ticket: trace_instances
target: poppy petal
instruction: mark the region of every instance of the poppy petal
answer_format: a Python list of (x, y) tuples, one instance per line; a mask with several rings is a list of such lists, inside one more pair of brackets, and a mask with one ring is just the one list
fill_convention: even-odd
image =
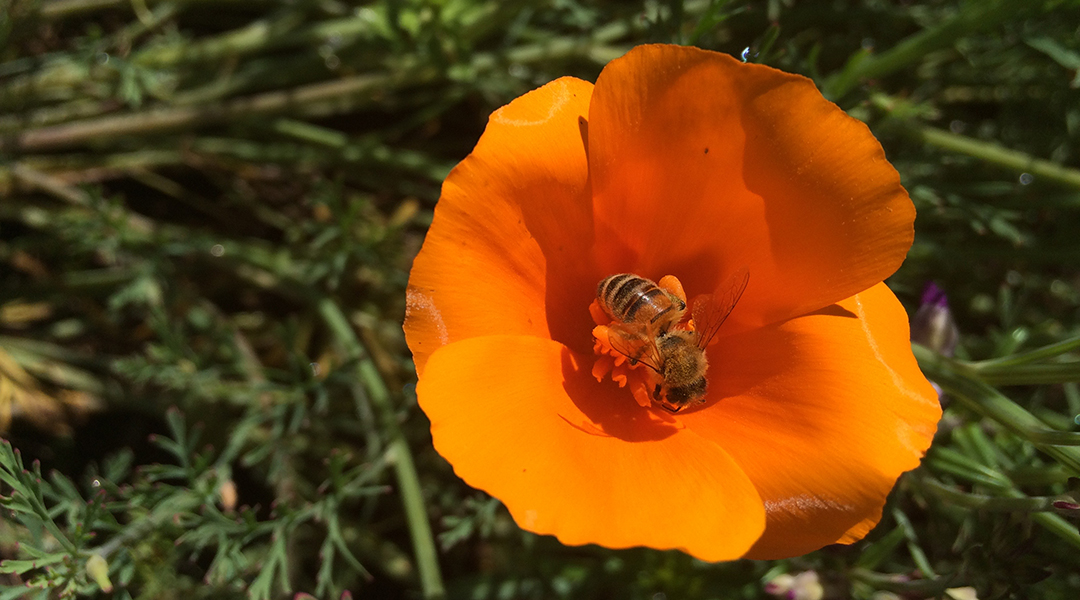
[(907, 315), (886, 284), (880, 284), (825, 310), (757, 330), (727, 337), (710, 349), (712, 405), (679, 417), (689, 428), (721, 444), (752, 479), (768, 510), (766, 532), (747, 556), (754, 558), (777, 558), (802, 554), (835, 542), (850, 543), (865, 534), (879, 520), (884, 501), (900, 474), (917, 466), (934, 433), (941, 411), (936, 392), (920, 371), (910, 349)]
[(589, 163), (592, 178), (596, 237), (606, 244), (597, 249), (597, 261), (609, 273), (631, 271), (651, 278), (670, 273), (681, 278), (690, 296), (709, 292), (742, 266), (750, 269), (750, 285), (721, 335), (794, 317), (828, 306), (882, 281), (899, 267), (912, 243), (914, 210), (895, 170), (866, 126), (823, 98), (809, 79), (760, 65), (742, 64), (730, 56), (688, 47), (655, 45), (637, 47), (607, 66), (597, 80), (590, 107)]
[[(592, 232), (587, 163), (580, 119), (587, 115), (592, 84), (567, 76), (526, 94), (493, 113), (474, 151), (451, 172), (444, 184), (428, 235), (412, 267), (407, 294), (406, 337), (420, 375), (429, 354), (444, 345), (468, 337), (493, 334), (516, 334), (575, 339), (578, 347), (590, 347), (591, 320), (585, 309), (594, 295), (594, 276), (578, 274), (580, 247), (589, 248)], [(549, 327), (549, 314), (568, 315)], [(546, 285), (550, 277), (559, 284)]]
[(684, 427), (669, 416), (641, 409), (613, 383), (599, 384), (591, 376), (592, 356), (580, 357), (555, 341), (525, 336), (472, 337), (446, 346), (431, 355), (417, 389), (420, 405), (431, 420), (434, 445), (468, 484), (487, 491), (503, 502), (521, 527), (538, 533), (552, 534), (568, 545), (593, 543), (612, 548), (643, 546), (663, 549), (676, 548), (708, 561), (735, 559), (746, 552), (765, 528), (763, 502), (744, 473), (720, 446)]

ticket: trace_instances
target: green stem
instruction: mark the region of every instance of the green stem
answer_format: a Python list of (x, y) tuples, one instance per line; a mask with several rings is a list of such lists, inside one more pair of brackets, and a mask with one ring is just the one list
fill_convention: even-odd
[(430, 599), (443, 597), (445, 593), (442, 581), (434, 538), (428, 520), (427, 513), (418, 476), (409, 446), (398, 424), (389, 390), (359, 338), (338, 305), (327, 296), (316, 300), (318, 310), (324, 321), (350, 359), (358, 361), (358, 373), (390, 439), (388, 446), (390, 456), (392, 457), (417, 561), (424, 597)]
[(1005, 497), (964, 492), (930, 478), (920, 480), (919, 484), (936, 496), (953, 504), (972, 509), (1005, 512), (1050, 512), (1055, 510), (1054, 504), (1056, 497), (1030, 497), (1017, 492), (1016, 497)]
[(974, 369), (981, 379), (992, 385), (1027, 385), (1056, 384), (1080, 381), (1080, 361), (1073, 361), (1069, 362), (1032, 365), (1017, 365), (1013, 366), (982, 369)]
[[(50, 155), (29, 157), (7, 166), (0, 165), (0, 197), (15, 196), (16, 182), (33, 183), (25, 179), (29, 173), (32, 179), (35, 172), (43, 176), (64, 176), (56, 174), (67, 172), (80, 172), (80, 183), (96, 182), (123, 176), (127, 171), (135, 169), (149, 169), (162, 166), (180, 164), (186, 156), (177, 150), (158, 150), (145, 147), (137, 152), (109, 154)], [(92, 177), (87, 175), (87, 171), (92, 171)]]
[(15, 141), (0, 144), (0, 150), (39, 151), (136, 134), (184, 129), (194, 129), (206, 125), (223, 123), (238, 119), (298, 110), (302, 107), (308, 112), (316, 105), (315, 112), (327, 114), (342, 110), (343, 106), (361, 98), (367, 98), (377, 91), (427, 80), (435, 75), (429, 69), (395, 74), (367, 74), (304, 86), (292, 90), (270, 92), (214, 105), (197, 107), (171, 107), (89, 119), (70, 123), (27, 130), (15, 137)]
[[(55, 0), (41, 4), (38, 14), (43, 20), (49, 21), (75, 17), (98, 11), (132, 9), (132, 0)], [(247, 7), (255, 3), (268, 4), (265, 0), (261, 3), (256, 0), (169, 0), (176, 5), (204, 4), (212, 4), (235, 5)], [(148, 0), (146, 4), (157, 5), (167, 0)]]
[(979, 0), (965, 3), (958, 13), (935, 26), (906, 38), (888, 50), (876, 55), (872, 55), (863, 51), (852, 57), (842, 71), (828, 80), (824, 87), (824, 96), (836, 101), (851, 91), (863, 80), (883, 77), (916, 62), (928, 53), (951, 46), (961, 37), (976, 31), (988, 29), (1015, 18), (1017, 14), (1031, 6), (1031, 0)]
[(1066, 483), (1070, 477), (1070, 473), (1058, 464), (1040, 466), (1026, 466), (1010, 469), (1005, 472), (1006, 476), (1017, 485), (1024, 486), (1045, 486)]
[[(390, 65), (390, 72), (359, 75), (198, 106), (171, 106), (98, 117), (24, 130), (7, 140), (0, 140), (0, 152), (30, 152), (50, 150), (93, 142), (107, 141), (124, 136), (188, 129), (269, 115), (290, 114), (305, 116), (327, 116), (355, 109), (358, 103), (369, 100), (377, 92), (430, 82), (442, 76), (436, 68), (404, 65)], [(604, 63), (624, 53), (626, 48), (606, 46), (599, 35), (589, 38), (559, 38), (542, 43), (524, 45), (499, 53), (476, 53), (467, 68), (477, 77), (490, 70), (500, 68), (507, 63), (543, 63), (575, 56), (585, 56), (599, 63)], [(621, 29), (604, 35), (618, 34)]]
[(948, 472), (969, 482), (983, 485), (993, 489), (1002, 490), (1011, 488), (1013, 484), (1008, 478), (1001, 473), (973, 459), (962, 453), (947, 446), (937, 446), (932, 448), (927, 460), (937, 469)]
[(301, 22), (300, 16), (290, 13), (276, 19), (260, 19), (238, 29), (197, 41), (181, 40), (174, 43), (154, 46), (138, 52), (132, 59), (134, 63), (153, 68), (170, 68), (185, 63), (205, 62), (210, 63), (229, 57), (245, 56), (256, 52), (293, 47), (315, 48), (332, 37), (340, 40), (342, 45), (350, 43), (357, 37), (370, 34), (382, 24), (375, 22), (375, 11), (363, 11), (356, 16), (319, 23), (297, 30)]
[(1073, 350), (1080, 348), (1080, 335), (1030, 351), (999, 358), (975, 362), (971, 366), (977, 370), (981, 375), (987, 371), (1000, 367), (1019, 365), (1055, 357)]
[(853, 580), (864, 583), (875, 589), (907, 594), (911, 594), (917, 597), (936, 597), (943, 593), (945, 589), (952, 587), (959, 578), (959, 574), (935, 579), (919, 579), (913, 580), (901, 575), (879, 573), (862, 568), (854, 568), (849, 573), (849, 577)]
[(993, 420), (1034, 444), (1075, 474), (1080, 474), (1080, 439), (1080, 434), (1048, 429), (1042, 421), (986, 383), (977, 378), (970, 368), (938, 354), (918, 344), (912, 344), (913, 351), (923, 372), (957, 400), (975, 412)]
[(1080, 549), (1080, 536), (1075, 525), (1057, 514), (1052, 513), (1040, 512), (1032, 515), (1033, 520), (1055, 535), (1064, 540), (1075, 548)]
[[(30, 110), (24, 113), (0, 115), (0, 133), (7, 133), (16, 132), (29, 127), (40, 127), (78, 119), (91, 118), (107, 112), (114, 107), (114, 102), (103, 100), (80, 98), (62, 104), (45, 106)], [(0, 98), (0, 108), (3, 108), (4, 99)], [(7, 93), (6, 87), (0, 94)], [(7, 102), (12, 99), (9, 94)]]
[(1080, 170), (1068, 168), (1053, 162), (1036, 158), (1022, 152), (1008, 149), (996, 144), (979, 140), (928, 126), (915, 126), (911, 133), (926, 144), (949, 151), (968, 155), (996, 165), (1028, 173), (1037, 178), (1080, 189)]
[(43, 173), (24, 164), (16, 163), (11, 169), (11, 173), (14, 178), (30, 188), (39, 190), (68, 203), (80, 206), (87, 206), (90, 202), (89, 194), (78, 188), (68, 185), (56, 177)]
[(56, 19), (102, 10), (130, 6), (130, 2), (126, 0), (56, 0), (45, 4), (39, 10), (39, 16), (47, 20)]

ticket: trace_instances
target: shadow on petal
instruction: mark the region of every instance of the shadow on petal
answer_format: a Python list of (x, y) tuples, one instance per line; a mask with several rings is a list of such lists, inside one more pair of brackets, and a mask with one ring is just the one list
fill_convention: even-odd
[(583, 191), (539, 199), (535, 202), (523, 203), (520, 208), (525, 227), (539, 248), (545, 260), (544, 305), (550, 338), (567, 346), (576, 352), (587, 353), (591, 351), (592, 343), (591, 331), (593, 324), (587, 308), (595, 296), (596, 285), (605, 275), (600, 275), (590, 254), (593, 242), (592, 202), (586, 185)]
[(585, 359), (565, 348), (562, 356), (563, 386), (572, 402), (592, 422), (582, 424), (566, 421), (581, 430), (594, 435), (607, 436), (630, 442), (641, 442), (662, 440), (675, 434), (683, 427), (677, 419), (658, 408), (643, 408), (635, 402), (628, 388), (621, 388), (611, 381), (597, 382), (591, 373), (591, 355)]
[(842, 317), (849, 318), (859, 318), (856, 314), (843, 307), (838, 304), (832, 304), (821, 309), (807, 313), (805, 316), (817, 315)]
[[(752, 332), (729, 337), (720, 337), (707, 351), (710, 368), (708, 376), (709, 389), (704, 403), (686, 408), (679, 414), (683, 416), (690, 415), (709, 408), (728, 399), (742, 396), (750, 390), (758, 388), (770, 380), (783, 374), (788, 364), (781, 358), (789, 355), (792, 351), (792, 347), (778, 348), (775, 352), (776, 360), (760, 361), (751, 369), (740, 368), (732, 363), (731, 357), (739, 356), (749, 336), (755, 336)], [(858, 315), (838, 304), (833, 304), (803, 316), (827, 316), (858, 319)], [(780, 325), (776, 324), (762, 329), (762, 331), (774, 331)], [(727, 372), (732, 368), (738, 369), (737, 373)]]

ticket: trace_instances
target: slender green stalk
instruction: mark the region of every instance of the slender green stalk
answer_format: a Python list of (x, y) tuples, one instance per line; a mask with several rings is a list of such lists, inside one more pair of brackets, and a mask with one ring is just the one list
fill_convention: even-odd
[(394, 465), (418, 566), (424, 597), (429, 599), (440, 598), (445, 596), (433, 534), (429, 524), (421, 488), (409, 446), (397, 422), (389, 391), (373, 362), (369, 357), (360, 339), (337, 304), (331, 298), (323, 297), (317, 300), (317, 308), (325, 323), (351, 359), (358, 361), (358, 374), (380, 418), (385, 431), (390, 439), (388, 446)]
[(23, 164), (17, 163), (11, 168), (11, 175), (28, 187), (38, 189), (66, 202), (84, 207), (90, 203), (90, 196), (82, 190), (71, 186), (51, 176)]
[(1007, 470), (1006, 475), (1016, 484), (1022, 486), (1043, 486), (1066, 483), (1071, 475), (1067, 470), (1056, 464), (1052, 465), (1038, 466), (1025, 466)]
[(981, 463), (956, 450), (946, 446), (933, 447), (928, 459), (934, 466), (964, 479), (972, 483), (977, 483), (995, 489), (1005, 490), (1012, 487), (1012, 482), (1000, 472)]
[(1000, 471), (1003, 459), (1008, 460), (997, 443), (991, 440), (979, 423), (966, 423), (952, 430), (952, 439), (962, 452), (970, 456), (976, 457), (979, 462), (995, 470)]
[(54, 19), (107, 9), (130, 6), (130, 2), (126, 0), (56, 0), (52, 2), (43, 3), (38, 14), (45, 19)]
[(349, 139), (347, 135), (339, 131), (322, 127), (291, 119), (282, 118), (275, 121), (271, 127), (276, 131), (297, 139), (332, 148), (342, 148), (348, 143)]
[(1080, 188), (1080, 170), (1068, 168), (1053, 162), (1035, 158), (1025, 153), (1005, 148), (999, 145), (956, 134), (928, 126), (914, 126), (911, 132), (925, 143), (945, 150), (971, 156), (996, 165), (1028, 173), (1038, 179), (1043, 179), (1071, 187)]
[(979, 380), (971, 370), (918, 344), (913, 344), (913, 351), (924, 373), (957, 400), (975, 412), (991, 419), (1029, 441), (1051, 456), (1075, 474), (1080, 474), (1080, 433), (1065, 432), (1048, 429), (1042, 421), (983, 381)]
[(1075, 526), (1054, 512), (1056, 509), (1053, 503), (1059, 498), (1051, 497), (1030, 497), (1014, 487), (1000, 488), (1000, 496), (969, 493), (958, 490), (928, 477), (923, 477), (918, 479), (920, 485), (926, 490), (945, 501), (968, 509), (1007, 512), (1020, 512), (1031, 513), (1031, 519), (1054, 535), (1076, 548), (1080, 548), (1080, 535)]
[(865, 583), (878, 590), (885, 590), (899, 593), (910, 594), (916, 597), (937, 597), (947, 589), (954, 586), (960, 577), (959, 573), (935, 579), (913, 579), (904, 575), (885, 574), (861, 568), (856, 568), (849, 571), (849, 576), (852, 580)]
[(171, 68), (183, 63), (210, 62), (269, 50), (293, 47), (315, 47), (333, 38), (340, 46), (350, 43), (354, 38), (370, 34), (384, 25), (376, 21), (377, 12), (369, 10), (347, 18), (320, 22), (298, 30), (301, 15), (290, 13), (276, 19), (260, 19), (242, 28), (194, 42), (187, 40), (181, 40), (171, 44), (154, 46), (140, 52), (133, 57), (133, 62), (153, 68)]
[(84, 120), (71, 123), (28, 130), (16, 136), (14, 142), (0, 144), (0, 150), (39, 151), (116, 138), (121, 136), (195, 128), (243, 118), (294, 111), (302, 107), (312, 110), (313, 103), (325, 115), (352, 107), (352, 101), (369, 97), (376, 92), (408, 83), (418, 83), (434, 76), (433, 71), (425, 69), (401, 74), (369, 74), (314, 84), (290, 90), (270, 92), (210, 106), (163, 108)]
[[(335, 47), (348, 47), (360, 42), (383, 41), (394, 38), (392, 17), (376, 5), (363, 8), (346, 17), (305, 24), (293, 12), (274, 19), (261, 19), (241, 28), (195, 41), (183, 40), (157, 45), (138, 52), (131, 60), (136, 63), (155, 68), (170, 68), (182, 64), (196, 62), (209, 62), (287, 48), (310, 49), (329, 42)], [(480, 5), (471, 18), (465, 19), (460, 34), (464, 39), (480, 39), (492, 29), (496, 30), (514, 17), (527, 1), (503, 1)]]
[[(53, 106), (44, 106), (21, 114), (6, 114), (0, 115), (0, 133), (16, 132), (29, 127), (40, 127), (77, 119), (94, 117), (110, 111), (115, 108), (115, 101), (80, 98), (65, 103)], [(4, 105), (0, 100), (0, 108)]]
[(27, 157), (10, 166), (0, 165), (0, 194), (11, 193), (12, 178), (15, 177), (14, 171), (20, 166), (42, 173), (55, 174), (78, 173), (78, 183), (102, 181), (134, 169), (147, 169), (172, 165), (182, 164), (185, 158), (184, 152), (174, 149), (157, 149), (145, 147), (135, 152), (129, 152), (106, 154), (94, 153), (55, 155), (46, 155)]
[(1049, 359), (1080, 348), (1080, 335), (1030, 351), (994, 359), (975, 362), (971, 366), (981, 375), (985, 375), (987, 371), (992, 371), (999, 368), (1025, 364), (1041, 360)]
[(115, 74), (113, 70), (87, 60), (78, 60), (66, 55), (45, 55), (32, 64), (25, 60), (1, 66), (16, 72), (25, 69), (24, 73), (0, 81), (0, 110), (20, 112), (35, 105), (51, 105), (61, 102), (70, 103), (90, 98), (104, 98), (110, 93), (108, 80)]
[(992, 385), (1025, 385), (1056, 384), (1080, 381), (1080, 361), (1069, 361), (1071, 362), (1031, 365), (1015, 365), (1011, 366), (981, 369), (975, 369), (981, 379)]
[(1075, 548), (1080, 549), (1080, 533), (1078, 533), (1076, 525), (1070, 522), (1058, 514), (1043, 512), (1032, 514), (1032, 519), (1049, 531), (1067, 542)]
[(1050, 512), (1055, 510), (1054, 503), (1058, 498), (1045, 496), (1033, 497), (1025, 496), (1019, 493), (1014, 497), (1006, 497), (964, 492), (931, 478), (924, 478), (918, 482), (922, 487), (936, 496), (953, 504), (971, 509), (1001, 512)]
[(862, 52), (853, 56), (843, 70), (825, 83), (824, 95), (836, 101), (846, 95), (863, 80), (883, 77), (914, 63), (930, 52), (951, 46), (961, 37), (976, 31), (988, 29), (1013, 19), (1021, 12), (1031, 7), (1031, 0), (982, 0), (965, 3), (958, 13), (935, 26), (906, 38), (888, 50), (877, 55)]
[[(131, 9), (133, 4), (131, 0), (55, 0), (48, 2), (44, 2), (40, 8), (38, 14), (44, 20), (57, 20), (84, 15), (88, 13), (106, 10)], [(268, 0), (225, 0), (168, 0), (171, 3), (179, 5), (194, 4), (231, 4), (248, 6), (259, 3), (268, 4)], [(146, 4), (154, 5), (164, 3), (166, 0), (147, 0)]]
[[(375, 93), (433, 81), (440, 76), (438, 69), (427, 67), (403, 67), (391, 73), (366, 74), (250, 96), (213, 104), (194, 106), (174, 106), (85, 119), (72, 122), (24, 130), (9, 140), (0, 140), (0, 151), (30, 152), (51, 150), (93, 142), (108, 141), (119, 137), (197, 128), (241, 119), (278, 114), (299, 114), (307, 116), (325, 116), (355, 109), (357, 103), (370, 100)], [(469, 66), (476, 75), (505, 63), (534, 63), (566, 58), (572, 56), (585, 56), (602, 64), (624, 53), (625, 48), (608, 46), (589, 39), (559, 38), (545, 43), (524, 45), (507, 51), (503, 54), (477, 54)]]
[(925, 554), (919, 545), (916, 532), (910, 521), (904, 513), (897, 508), (892, 511), (893, 518), (897, 521), (898, 527), (902, 530), (907, 541), (907, 547), (914, 563), (925, 578), (930, 579), (937, 579), (938, 575), (933, 568)]

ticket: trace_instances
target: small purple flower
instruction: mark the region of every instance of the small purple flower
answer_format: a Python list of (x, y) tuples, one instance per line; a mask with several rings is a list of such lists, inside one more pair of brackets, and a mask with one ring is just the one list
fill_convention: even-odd
[(911, 337), (912, 341), (928, 347), (945, 356), (952, 356), (958, 343), (959, 331), (949, 309), (947, 296), (943, 290), (931, 281), (924, 289), (920, 306), (911, 321)]

